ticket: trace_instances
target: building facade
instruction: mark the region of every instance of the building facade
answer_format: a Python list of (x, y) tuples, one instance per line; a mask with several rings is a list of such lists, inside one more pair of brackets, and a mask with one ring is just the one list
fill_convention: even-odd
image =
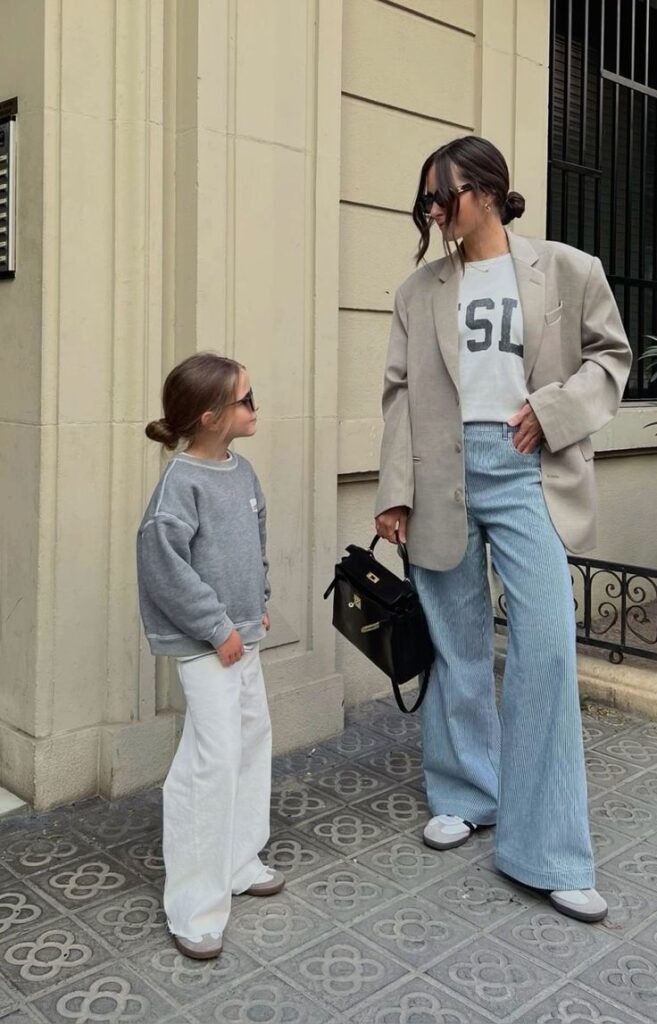
[[(0, 783), (40, 809), (97, 792), (113, 798), (163, 778), (181, 726), (182, 695), (168, 665), (151, 658), (141, 634), (135, 586), (135, 529), (161, 468), (161, 455), (143, 435), (144, 422), (159, 415), (159, 392), (166, 371), (185, 354), (212, 347), (246, 364), (261, 408), (258, 433), (243, 450), (255, 464), (268, 499), (273, 623), (263, 654), (277, 750), (325, 738), (342, 728), (343, 707), (384, 691), (387, 681), (336, 638), (322, 595), (340, 548), (370, 540), (380, 434), (380, 388), (394, 289), (412, 271), (415, 231), (408, 215), (423, 157), (454, 135), (475, 131), (492, 139), (507, 154), (514, 188), (526, 195), (527, 213), (515, 230), (545, 237), (548, 194), (551, 5), (544, 0), (3, 0), (3, 31), (9, 43), (0, 66), (0, 100), (18, 97), (16, 277), (0, 281), (0, 499), (2, 506), (0, 713)], [(649, 401), (631, 401), (597, 438), (601, 516), (600, 551), (608, 558), (655, 563), (646, 529), (655, 465)]]

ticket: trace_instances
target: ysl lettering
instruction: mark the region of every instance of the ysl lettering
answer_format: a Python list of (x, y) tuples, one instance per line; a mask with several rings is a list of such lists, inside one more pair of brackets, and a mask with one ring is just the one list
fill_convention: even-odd
[[(469, 301), (465, 315), (465, 324), (471, 330), (484, 332), (483, 338), (467, 338), (467, 348), (471, 352), (485, 351), (490, 348), (493, 340), (493, 322), (487, 317), (477, 317), (477, 311), (481, 309), (488, 310), (495, 310), (495, 301), (489, 297)], [(513, 312), (518, 306), (518, 300), (511, 298), (503, 298), (500, 337), (497, 342), (500, 352), (507, 352), (522, 358), (524, 351), (524, 345), (511, 342)]]

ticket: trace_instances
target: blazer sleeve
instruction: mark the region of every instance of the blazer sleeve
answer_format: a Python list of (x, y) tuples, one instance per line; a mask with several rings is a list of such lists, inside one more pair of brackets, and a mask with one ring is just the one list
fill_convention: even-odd
[(406, 306), (400, 289), (396, 294), (385, 370), (382, 403), (384, 426), (380, 457), (379, 480), (375, 509), (375, 516), (392, 507), (403, 506), (413, 509), (414, 481), (407, 373), (408, 321)]
[(601, 428), (614, 417), (619, 407), (632, 362), (632, 353), (614, 297), (599, 259), (593, 258), (584, 294), (581, 325), (582, 365), (565, 383), (554, 382), (536, 390), (527, 398), (540, 423), (548, 447), (553, 453), (587, 437)]

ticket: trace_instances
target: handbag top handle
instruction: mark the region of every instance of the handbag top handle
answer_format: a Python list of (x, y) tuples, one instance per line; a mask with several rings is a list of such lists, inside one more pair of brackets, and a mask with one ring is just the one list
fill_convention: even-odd
[[(398, 541), (397, 544), (397, 551), (403, 563), (404, 575), (404, 579), (410, 582), (410, 565), (406, 545)], [(369, 546), (369, 550), (373, 553), (376, 545), (381, 538), (377, 535), (376, 535)]]

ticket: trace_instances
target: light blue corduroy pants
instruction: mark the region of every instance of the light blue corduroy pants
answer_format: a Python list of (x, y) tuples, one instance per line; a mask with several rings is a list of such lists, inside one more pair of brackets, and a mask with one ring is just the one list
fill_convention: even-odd
[[(588, 825), (586, 783), (576, 669), (575, 622), (572, 589), (565, 549), (549, 517), (542, 492), (539, 453), (519, 454), (511, 444), (515, 429), (501, 423), (465, 424), (465, 455), (468, 544), (463, 561), (451, 571), (434, 571), (412, 566), (412, 577), (427, 616), (437, 654), (422, 711), (424, 767), (430, 813), (450, 813), (479, 824), (497, 824), (495, 863), (500, 870), (528, 885), (547, 890), (586, 888), (594, 885), (593, 858)], [(493, 669), (493, 615), (486, 568), (485, 541), (489, 541), (493, 564), (504, 586), (509, 630), (508, 647), (500, 710), (496, 708)]]

